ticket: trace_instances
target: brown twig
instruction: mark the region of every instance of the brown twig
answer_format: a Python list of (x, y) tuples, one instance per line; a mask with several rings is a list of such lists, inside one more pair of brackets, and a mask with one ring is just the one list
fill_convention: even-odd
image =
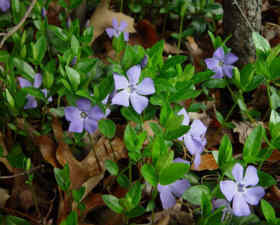
[(16, 26), (12, 27), (12, 28), (7, 34), (6, 32), (2, 39), (0, 45), (0, 49), (2, 48), (6, 40), (16, 32), (17, 32), (18, 29), (23, 25), (25, 21), (28, 17), (32, 11), (33, 7), (34, 9), (35, 3), (38, 1), (36, 0), (32, 0), (32, 2), (27, 10), (25, 14), (21, 20)]
[(31, 173), (35, 171), (36, 170), (40, 169), (44, 167), (44, 165), (42, 165), (35, 167), (30, 169), (30, 170), (19, 173), (13, 175), (5, 176), (0, 176), (0, 180), (3, 179), (9, 179), (14, 178), (20, 176), (26, 175)]

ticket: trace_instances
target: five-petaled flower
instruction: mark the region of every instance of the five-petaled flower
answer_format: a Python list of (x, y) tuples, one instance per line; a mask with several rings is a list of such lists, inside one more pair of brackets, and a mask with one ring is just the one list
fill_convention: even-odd
[(66, 120), (70, 121), (70, 124), (68, 130), (70, 132), (82, 133), (84, 129), (89, 133), (92, 133), (97, 129), (98, 125), (98, 121), (101, 119), (105, 116), (101, 109), (97, 106), (92, 107), (91, 103), (88, 99), (82, 98), (76, 101), (76, 103), (77, 107), (72, 106), (68, 106), (64, 109)]
[(244, 173), (243, 169), (242, 164), (236, 163), (232, 170), (232, 174), (236, 182), (228, 180), (220, 182), (220, 189), (226, 198), (230, 203), (233, 199), (233, 207), (232, 205), (234, 215), (239, 216), (247, 216), (251, 214), (250, 209), (248, 204), (253, 205), (257, 205), (261, 199), (265, 194), (264, 189), (260, 186), (256, 186), (259, 181), (257, 170), (254, 166), (248, 166), (246, 170), (245, 176), (244, 178)]
[(219, 47), (214, 53), (213, 57), (211, 58), (207, 58), (205, 61), (206, 64), (208, 69), (212, 70), (216, 74), (212, 77), (215, 78), (223, 78), (224, 74), (225, 75), (230, 78), (232, 77), (233, 72), (232, 72), (234, 67), (231, 65), (234, 64), (238, 59), (238, 57), (232, 53), (225, 54), (223, 47)]
[[(21, 89), (22, 88), (29, 87), (40, 88), (40, 87), (42, 84), (42, 77), (40, 73), (36, 73), (38, 74), (35, 74), (33, 85), (30, 81), (25, 79), (21, 77), (18, 77), (18, 81), (19, 81)], [(28, 94), (26, 97), (27, 98), (27, 102), (24, 107), (24, 109), (27, 109), (36, 108), (38, 104), (37, 101), (34, 96)], [(45, 97), (47, 97), (48, 92), (47, 89), (43, 89), (40, 91), (42, 91)], [(52, 101), (52, 97), (49, 97), (48, 100), (48, 102), (50, 102)]]
[(143, 110), (147, 107), (149, 102), (148, 98), (142, 95), (150, 95), (155, 93), (154, 83), (151, 78), (145, 78), (138, 84), (141, 72), (141, 65), (135, 65), (130, 68), (127, 72), (128, 79), (124, 76), (114, 73), (114, 80), (116, 92), (120, 90), (112, 99), (112, 104), (120, 105), (128, 107), (130, 103), (137, 113), (141, 114)]
[(10, 0), (0, 0), (0, 8), (2, 12), (6, 12), (10, 7)]
[(123, 31), (124, 36), (124, 40), (127, 41), (128, 41), (129, 37), (129, 33), (127, 32), (125, 32), (125, 30), (128, 24), (124, 21), (121, 21), (119, 26), (118, 23), (117, 19), (114, 18), (112, 21), (112, 25), (113, 27), (108, 28), (104, 29), (106, 30), (106, 32), (110, 38), (115, 37), (119, 37), (119, 36)]
[[(175, 181), (175, 182), (168, 185), (164, 185), (158, 184), (157, 188), (160, 193), (160, 198), (164, 209), (168, 209), (172, 207), (176, 204), (176, 201), (175, 197), (181, 197), (186, 190), (187, 189), (190, 187), (190, 184), (188, 180), (186, 179), (182, 179)], [(176, 163), (184, 163), (189, 164), (189, 162), (180, 158), (177, 158), (173, 161)]]
[[(199, 166), (200, 162), (200, 156), (203, 151), (205, 146), (207, 142), (205, 135), (207, 130), (207, 128), (200, 120), (194, 119), (190, 127), (190, 130), (184, 135), (178, 138), (179, 140), (184, 141), (184, 143), (188, 150), (194, 157), (194, 165), (196, 169)], [(184, 116), (182, 124), (186, 126), (189, 125), (190, 121), (189, 117), (185, 109), (183, 107), (178, 113), (178, 115), (182, 115)]]

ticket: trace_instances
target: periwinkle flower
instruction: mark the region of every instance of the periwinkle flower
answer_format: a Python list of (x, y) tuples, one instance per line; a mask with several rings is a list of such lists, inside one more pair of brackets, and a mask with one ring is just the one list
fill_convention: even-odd
[[(184, 143), (188, 150), (194, 157), (194, 165), (196, 169), (199, 165), (200, 163), (201, 154), (203, 151), (207, 142), (205, 135), (207, 130), (207, 128), (200, 120), (194, 119), (190, 127), (190, 129), (186, 134), (179, 138), (178, 139), (182, 141), (184, 141)], [(178, 115), (183, 115), (184, 117), (182, 124), (186, 126), (189, 125), (190, 121), (189, 117), (185, 109), (183, 107), (178, 113)]]
[[(190, 184), (188, 180), (186, 179), (180, 179), (168, 185), (164, 185), (158, 184), (157, 188), (160, 193), (160, 198), (162, 203), (162, 207), (165, 209), (168, 209), (172, 207), (176, 204), (176, 200), (175, 197), (181, 197), (186, 190), (190, 187)], [(177, 158), (173, 161), (179, 163), (184, 163), (189, 164), (189, 162), (180, 158)]]
[(10, 0), (0, 0), (0, 8), (2, 12), (6, 12), (10, 7)]
[(44, 19), (46, 17), (47, 13), (46, 9), (44, 8), (43, 7), (41, 11), (41, 15)]
[(124, 21), (121, 21), (119, 26), (118, 23), (117, 19), (114, 18), (112, 21), (112, 25), (113, 27), (108, 28), (104, 29), (106, 30), (106, 32), (110, 38), (115, 37), (119, 37), (122, 32), (123, 32), (124, 36), (124, 40), (127, 41), (128, 41), (129, 37), (129, 33), (127, 32), (125, 32), (125, 30), (128, 24)]
[(256, 205), (259, 203), (260, 199), (264, 197), (265, 193), (264, 189), (260, 186), (256, 186), (259, 181), (257, 170), (254, 166), (248, 166), (246, 170), (245, 176), (244, 178), (244, 173), (242, 165), (238, 163), (236, 163), (232, 170), (232, 174), (236, 182), (230, 180), (222, 181), (220, 183), (220, 188), (226, 199), (230, 202), (233, 200), (232, 206), (234, 215), (239, 216), (247, 216), (251, 214), (250, 210), (249, 205)]
[(72, 65), (70, 66), (72, 66), (76, 65), (77, 61), (77, 56), (74, 56), (70, 64)]
[(92, 107), (91, 103), (88, 99), (82, 98), (76, 101), (76, 103), (77, 107), (71, 106), (65, 107), (64, 111), (65, 113), (66, 121), (67, 119), (70, 123), (68, 130), (70, 132), (82, 133), (84, 129), (89, 133), (92, 133), (97, 129), (98, 125), (98, 121), (103, 118), (104, 118), (104, 114), (101, 109), (97, 106)]
[[(25, 79), (21, 77), (18, 77), (18, 78), (20, 85), (21, 88), (30, 87), (38, 88), (39, 89), (42, 84), (42, 77), (40, 73), (36, 73), (38, 74), (35, 74), (33, 85), (30, 81)], [(27, 98), (27, 102), (24, 107), (24, 109), (27, 109), (36, 108), (38, 104), (37, 101), (34, 96), (28, 94), (26, 97)], [(45, 97), (47, 97), (48, 92), (47, 89), (43, 89), (40, 91), (42, 91)], [(50, 102), (52, 101), (52, 97), (49, 97), (48, 100), (48, 102)]]
[(143, 59), (141, 61), (140, 66), (141, 64), (141, 69), (142, 69), (146, 67), (148, 63), (148, 57), (146, 54)]
[(116, 91), (120, 91), (112, 98), (112, 104), (121, 105), (127, 107), (131, 104), (135, 111), (139, 114), (141, 114), (143, 110), (147, 107), (149, 102), (148, 98), (142, 95), (150, 95), (155, 93), (154, 83), (151, 78), (145, 78), (138, 84), (141, 72), (141, 65), (135, 65), (130, 68), (126, 72), (128, 79), (124, 76), (114, 73), (114, 79), (115, 87)]
[(208, 69), (212, 70), (216, 74), (212, 77), (214, 78), (218, 78), (218, 79), (222, 78), (226, 75), (227, 77), (232, 78), (233, 70), (234, 67), (231, 65), (234, 64), (238, 59), (238, 57), (232, 53), (225, 54), (224, 51), (223, 47), (219, 47), (214, 53), (212, 58), (207, 58), (205, 61), (206, 64)]

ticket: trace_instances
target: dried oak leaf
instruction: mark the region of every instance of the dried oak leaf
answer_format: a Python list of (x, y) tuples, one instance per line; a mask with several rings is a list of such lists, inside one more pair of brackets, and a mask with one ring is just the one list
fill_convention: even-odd
[(94, 147), (87, 156), (86, 158), (79, 162), (73, 155), (68, 145), (62, 142), (60, 143), (56, 153), (56, 158), (63, 167), (67, 162), (70, 170), (71, 188), (75, 189), (80, 188), (82, 184), (86, 182), (90, 177), (96, 177), (100, 182), (100, 175), (104, 173), (105, 169), (104, 164), (107, 159), (114, 160), (116, 161), (122, 158), (127, 158), (127, 153), (124, 144), (120, 138), (116, 138), (112, 140), (110, 145), (109, 140), (102, 136), (98, 141)]
[(210, 170), (214, 170), (218, 169), (218, 166), (214, 157), (213, 158), (213, 154), (209, 153), (207, 154), (205, 154), (201, 155), (201, 162), (199, 166), (197, 167), (199, 168), (194, 168), (194, 164), (192, 164), (191, 169), (192, 170), (197, 171)]
[(134, 26), (134, 20), (133, 18), (122, 13), (115, 12), (109, 9), (109, 1), (107, 0), (102, 0), (99, 4), (94, 12), (91, 17), (90, 21), (90, 25), (94, 27), (94, 34), (92, 40), (90, 44), (92, 44), (96, 38), (100, 36), (105, 30), (106, 28), (111, 27), (112, 27), (112, 21), (115, 17), (120, 24), (121, 21), (125, 21), (128, 25), (126, 28), (126, 32), (132, 33), (136, 33)]
[(233, 130), (234, 133), (238, 133), (239, 135), (239, 142), (243, 144), (245, 144), (245, 142), (247, 138), (252, 131), (256, 126), (260, 125), (264, 127), (266, 127), (264, 123), (260, 121), (254, 122), (256, 123), (252, 123), (245, 121), (237, 122), (233, 121), (233, 123), (235, 126), (235, 128)]

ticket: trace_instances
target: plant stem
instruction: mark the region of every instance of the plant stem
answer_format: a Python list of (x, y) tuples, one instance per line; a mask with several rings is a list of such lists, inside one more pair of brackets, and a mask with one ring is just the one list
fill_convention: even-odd
[(182, 32), (183, 26), (184, 16), (180, 16), (180, 20), (179, 35), (177, 47), (179, 51), (181, 46)]
[(120, 11), (121, 13), (123, 10), (123, 0), (121, 0)]
[(234, 102), (234, 104), (231, 108), (227, 115), (226, 116), (224, 121), (226, 122), (229, 118), (231, 115), (237, 104), (237, 102)]

